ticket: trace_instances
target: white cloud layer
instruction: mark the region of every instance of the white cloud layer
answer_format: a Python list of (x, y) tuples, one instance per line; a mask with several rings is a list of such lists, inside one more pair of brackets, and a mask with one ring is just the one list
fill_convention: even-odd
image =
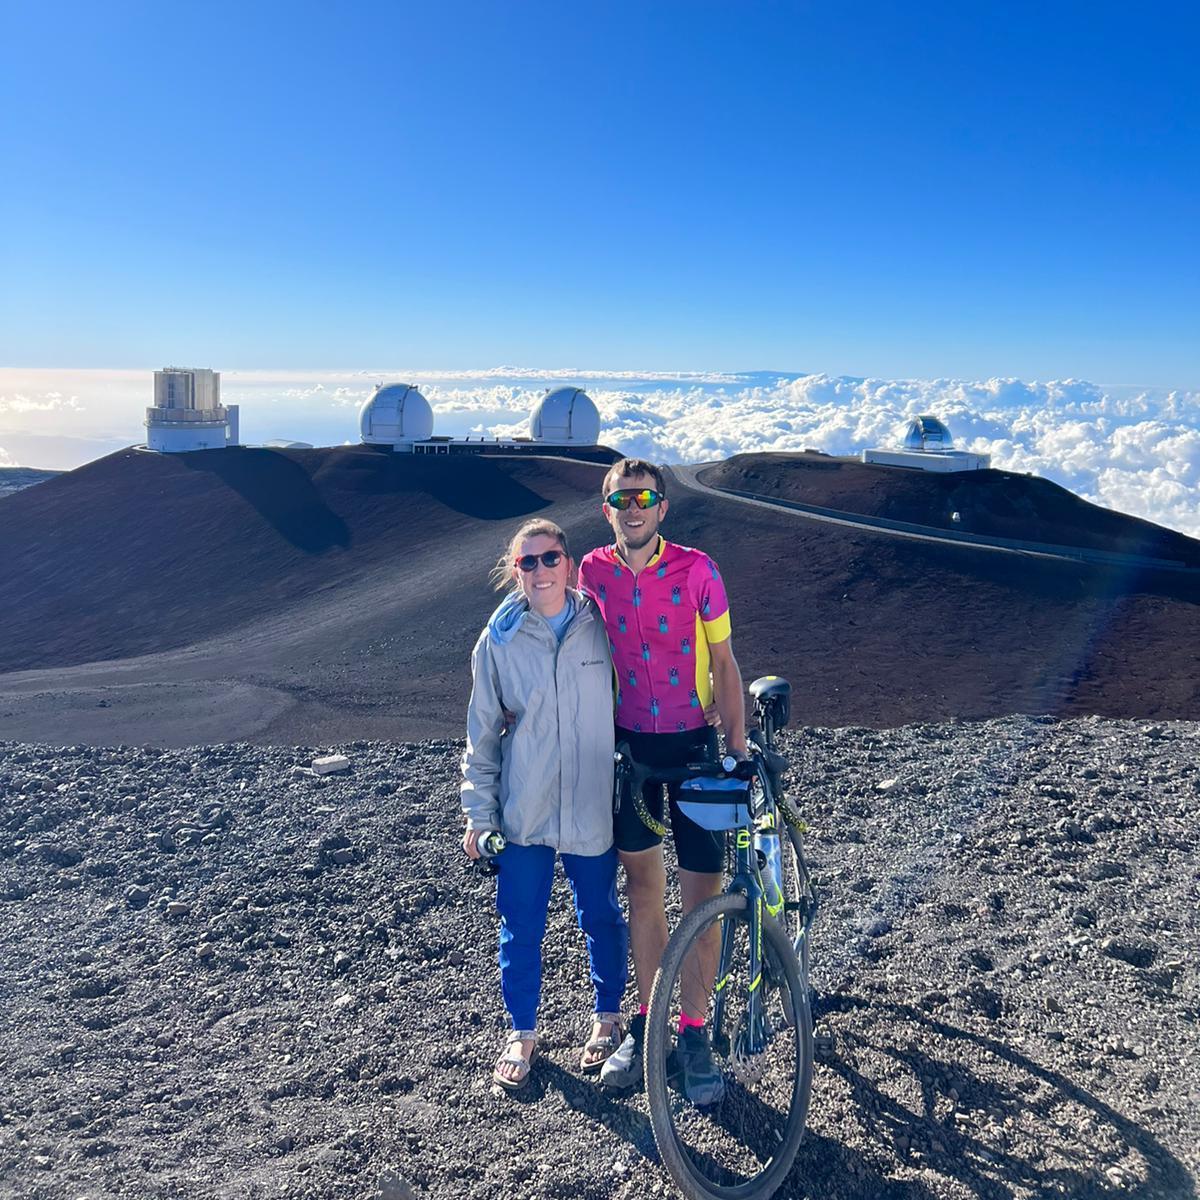
[(84, 411), (76, 395), (67, 396), (58, 391), (50, 391), (31, 396), (20, 392), (0, 393), (0, 413), (9, 413), (19, 415), (25, 415), (33, 413), (80, 412)]
[[(751, 451), (794, 451), (812, 447), (836, 455), (854, 455), (866, 447), (896, 444), (911, 417), (929, 412), (948, 424), (960, 449), (990, 454), (993, 468), (1041, 474), (1087, 499), (1200, 537), (1200, 393), (1105, 389), (1078, 380), (1030, 384), (1016, 379), (905, 381), (867, 380), (811, 375), (716, 386), (697, 384), (635, 392), (613, 386), (588, 388), (601, 413), (603, 441), (625, 452), (669, 463), (699, 462)], [(524, 431), (521, 421), (495, 422), (487, 431), (503, 436)], [(489, 408), (500, 398), (494, 388), (478, 393), (479, 408)]]
[[(856, 454), (865, 447), (893, 444), (911, 416), (929, 412), (947, 422), (960, 449), (989, 453), (996, 468), (1041, 474), (1092, 501), (1200, 536), (1200, 392), (1106, 388), (1082, 381), (1028, 382), (1011, 378), (980, 381), (859, 379), (818, 374), (652, 372), (500, 367), (471, 371), (397, 369), (313, 372), (223, 371), (222, 392), (226, 402), (240, 404), (243, 438), (254, 443), (281, 437), (329, 445), (357, 439), (356, 410), (381, 380), (417, 383), (434, 408), (436, 432), (451, 435), (524, 433), (526, 417), (545, 387), (574, 382), (586, 388), (602, 414), (602, 441), (626, 452), (673, 464), (718, 459), (740, 452), (818, 449), (834, 454)], [(0, 371), (0, 440), (6, 434), (141, 440), (143, 409), (152, 396), (151, 371)]]

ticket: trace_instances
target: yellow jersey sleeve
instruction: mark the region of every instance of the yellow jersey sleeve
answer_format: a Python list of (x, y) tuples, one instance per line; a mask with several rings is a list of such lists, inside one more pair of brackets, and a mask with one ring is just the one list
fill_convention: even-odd
[(730, 638), (731, 634), (731, 625), (728, 609), (718, 616), (710, 620), (702, 620), (702, 625), (705, 636), (709, 644), (718, 644)]

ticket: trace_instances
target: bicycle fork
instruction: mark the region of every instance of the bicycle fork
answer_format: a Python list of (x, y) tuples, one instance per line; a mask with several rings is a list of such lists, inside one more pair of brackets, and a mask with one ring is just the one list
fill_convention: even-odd
[[(736, 832), (737, 863), (738, 870), (730, 885), (730, 891), (739, 891), (746, 895), (749, 933), (748, 971), (745, 1028), (731, 1033), (741, 1043), (735, 1049), (747, 1057), (763, 1053), (769, 1041), (763, 992), (763, 968), (762, 935), (764, 916), (764, 892), (756, 872), (749, 867), (753, 849), (750, 830), (743, 828)], [(728, 988), (736, 968), (734, 939), (735, 921), (726, 918), (723, 924), (712, 1020), (713, 1040), (727, 1055), (731, 1048), (731, 1034), (725, 1027), (725, 1008), (729, 997)]]

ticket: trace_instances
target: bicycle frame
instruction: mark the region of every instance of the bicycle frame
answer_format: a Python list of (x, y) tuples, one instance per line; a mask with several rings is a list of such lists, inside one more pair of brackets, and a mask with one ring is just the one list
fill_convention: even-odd
[[(724, 889), (687, 912), (670, 938), (652, 988), (646, 1030), (646, 1085), (654, 1136), (665, 1166), (686, 1196), (709, 1200), (738, 1195), (760, 1199), (775, 1193), (792, 1167), (804, 1130), (812, 1084), (813, 1042), (808, 981), (809, 935), (817, 902), (802, 845), (803, 822), (787, 800), (783, 781), (788, 762), (772, 748), (777, 730), (787, 723), (789, 686), (773, 675), (751, 684), (756, 723), (745, 760), (695, 763), (654, 772), (632, 761), (625, 746), (618, 748), (618, 770), (631, 787), (649, 782), (683, 787), (691, 779), (737, 779), (746, 787), (687, 785), (693, 802), (727, 806), (714, 814), (685, 805), (683, 811), (704, 827), (727, 830)], [(693, 1096), (671, 1067), (671, 1021), (695, 972), (692, 963), (710, 963), (717, 958), (707, 1012), (714, 1061), (720, 1059), (721, 1085), (712, 1094), (700, 1089)], [(771, 831), (780, 837), (778, 850), (766, 840)], [(720, 928), (719, 950), (708, 939)], [(782, 866), (776, 889), (776, 863)]]
[[(803, 962), (803, 946), (811, 931), (817, 907), (817, 897), (798, 838), (795, 834), (790, 834), (796, 861), (796, 883), (797, 899), (784, 904), (785, 911), (798, 911), (803, 908), (803, 920), (799, 931), (793, 941), (793, 946), (798, 958)], [(763, 792), (770, 797), (776, 829), (782, 834), (780, 803), (775, 784), (761, 756), (755, 755)], [(761, 747), (766, 753), (772, 751), (776, 730), (771, 706), (756, 706), (756, 714), (759, 718), (762, 736)]]
[[(753, 842), (753, 828), (764, 816), (770, 815), (778, 831), (780, 822), (775, 790), (762, 750), (772, 750), (775, 731), (770, 708), (763, 708), (759, 713), (763, 744), (753, 755), (761, 803), (750, 808), (750, 823), (734, 831), (734, 871), (724, 890), (746, 895), (750, 930), (748, 974), (747, 1033), (746, 1053), (752, 1055), (764, 1052), (769, 1041), (761, 987), (763, 968), (762, 933), (765, 907), (772, 917), (790, 907), (781, 894), (779, 908), (773, 909), (768, 903), (762, 880), (762, 870)], [(724, 1029), (725, 990), (736, 966), (731, 942), (732, 928), (726, 924), (723, 928), (714, 993), (712, 1028), (714, 1043), (727, 1051), (729, 1038)], [(812, 923), (815, 906), (805, 864), (797, 846), (799, 876), (808, 894), (794, 902), (797, 907), (803, 905), (806, 911), (801, 929), (793, 943), (798, 959)]]
[[(734, 869), (723, 892), (740, 892), (746, 896), (750, 936), (747, 1046), (743, 1048), (750, 1056), (763, 1052), (769, 1040), (761, 987), (763, 972), (763, 920), (789, 912), (804, 910), (801, 928), (792, 942), (797, 959), (803, 963), (802, 951), (815, 917), (816, 899), (798, 840), (791, 842), (796, 856), (797, 898), (787, 902), (785, 892), (777, 909), (769, 907), (754, 841), (754, 828), (764, 816), (770, 815), (779, 834), (783, 835), (775, 779), (771, 770), (776, 727), (771, 704), (755, 705), (761, 738), (753, 739), (751, 758), (755, 771), (750, 790), (749, 823), (733, 830)], [(722, 929), (712, 1016), (713, 1043), (728, 1049), (728, 1036), (723, 1029), (726, 989), (736, 967), (731, 939), (732, 927), (726, 924)], [(643, 780), (681, 778), (710, 764), (696, 764), (685, 770), (639, 768), (620, 751), (616, 754), (618, 783), (627, 785), (635, 797)]]

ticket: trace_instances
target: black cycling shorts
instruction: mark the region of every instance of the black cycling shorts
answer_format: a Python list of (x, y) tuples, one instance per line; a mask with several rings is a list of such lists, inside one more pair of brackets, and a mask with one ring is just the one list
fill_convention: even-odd
[[(699, 761), (715, 761), (717, 757), (717, 733), (711, 726), (671, 733), (647, 733), (616, 729), (616, 743), (627, 742), (635, 762), (651, 767), (678, 768)], [(671, 827), (678, 864), (683, 869), (704, 873), (720, 873), (724, 866), (725, 832), (704, 829), (682, 813), (677, 805), (679, 786), (674, 784), (667, 787)], [(662, 843), (662, 837), (651, 830), (640, 817), (632, 800), (625, 796), (614, 818), (614, 838), (618, 850), (628, 852), (642, 851)], [(664, 823), (663, 784), (647, 783), (642, 791), (645, 807), (658, 822)]]

